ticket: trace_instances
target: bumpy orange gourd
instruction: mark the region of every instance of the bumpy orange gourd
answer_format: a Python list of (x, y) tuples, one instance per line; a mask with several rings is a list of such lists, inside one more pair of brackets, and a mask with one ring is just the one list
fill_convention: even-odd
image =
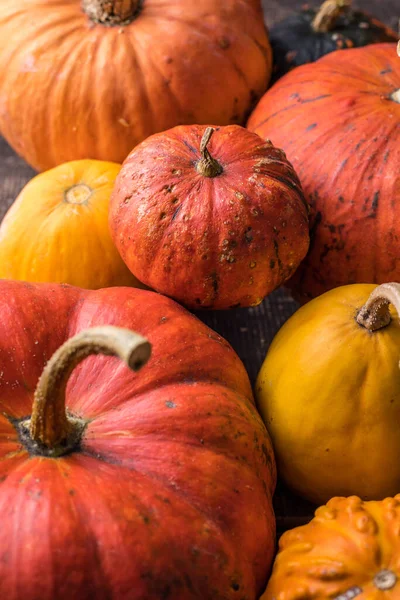
[[(392, 283), (379, 286), (358, 284), (334, 289), (306, 304), (286, 322), (273, 341), (261, 370), (256, 384), (259, 409), (272, 438), (281, 477), (299, 494), (316, 503), (322, 503), (336, 495), (346, 496), (356, 494), (364, 499), (377, 500), (396, 494), (400, 488), (400, 318), (400, 285)], [(392, 302), (397, 312), (390, 306)]]
[(259, 304), (266, 295), (274, 290), (291, 276), (307, 252), (309, 243), (308, 209), (297, 175), (283, 152), (267, 141), (237, 125), (216, 128), (195, 125), (178, 127), (150, 137), (134, 149), (125, 161), (117, 178), (110, 204), (110, 226), (113, 239), (125, 263), (139, 279), (157, 291), (167, 295), (192, 308), (222, 309)]
[(314, 519), (308, 524), (286, 532), (280, 539), (279, 550), (271, 578), (261, 600), (325, 600), (329, 599), (336, 600), (398, 600), (400, 596), (400, 494), (393, 498), (389, 497), (379, 502), (363, 502), (356, 496), (346, 498), (336, 497), (316, 511)]
[(310, 251), (289, 285), (301, 300), (305, 301), (336, 286), (354, 283), (382, 283), (400, 279), (399, 243), (400, 235), (400, 221), (398, 217), (398, 206), (400, 202), (400, 60), (396, 54), (396, 44), (377, 44), (361, 48), (338, 51), (327, 55), (315, 63), (303, 66), (292, 71), (271, 88), (260, 102), (249, 121), (249, 128), (284, 149), (297, 172), (312, 210)]
[(66, 163), (33, 178), (24, 188), (6, 215), (0, 227), (0, 278), (38, 282), (66, 283), (89, 289), (95, 289), (117, 285), (141, 285), (125, 266), (112, 241), (108, 229), (108, 211), (110, 197), (120, 164), (91, 160), (83, 160)]
[(183, 123), (243, 123), (252, 107), (265, 90), (270, 77), (272, 58), (259, 0), (57, 0), (3, 0), (1, 4), (0, 25), (0, 91), (0, 131), (15, 150), (39, 171), (71, 160), (89, 158), (122, 162), (135, 145), (152, 134)]

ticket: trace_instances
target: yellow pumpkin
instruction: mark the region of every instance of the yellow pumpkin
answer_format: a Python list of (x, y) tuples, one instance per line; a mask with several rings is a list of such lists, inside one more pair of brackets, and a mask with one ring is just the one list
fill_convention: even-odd
[(108, 228), (108, 211), (110, 197), (120, 165), (114, 163), (92, 160), (80, 160), (64, 164), (34, 177), (24, 188), (6, 215), (0, 227), (0, 278), (39, 282), (66, 283), (89, 289), (94, 289), (119, 285), (137, 285), (138, 281), (125, 266), (112, 241)]
[(379, 286), (360, 284), (337, 288), (322, 295), (301, 308), (288, 320), (275, 337), (259, 374), (256, 387), (259, 408), (273, 441), (281, 476), (293, 490), (313, 502), (322, 503), (334, 496), (358, 495), (364, 499), (377, 500), (400, 492), (400, 372), (399, 368), (400, 348), (400, 284), (389, 283)]
[(308, 524), (286, 532), (280, 539), (279, 550), (274, 566), (272, 576), (261, 600), (351, 600), (400, 600), (400, 495), (378, 502), (362, 502), (359, 497), (334, 498), (316, 511), (314, 519)]

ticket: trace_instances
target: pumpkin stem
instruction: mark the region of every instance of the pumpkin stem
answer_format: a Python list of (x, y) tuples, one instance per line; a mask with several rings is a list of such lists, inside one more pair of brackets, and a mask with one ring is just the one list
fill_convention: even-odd
[(52, 449), (68, 445), (68, 440), (71, 436), (75, 438), (72, 431), (76, 425), (82, 431), (82, 424), (67, 415), (65, 394), (68, 380), (72, 372), (79, 363), (89, 356), (101, 354), (109, 356), (116, 356), (126, 363), (128, 367), (134, 371), (139, 370), (149, 359), (151, 351), (150, 343), (140, 335), (129, 330), (111, 326), (102, 326), (85, 330), (66, 341), (53, 355), (46, 365), (38, 382), (34, 397), (32, 416), (29, 423), (25, 422), (25, 429), (29, 428), (31, 441), (43, 448)]
[(136, 18), (140, 11), (144, 0), (81, 0), (81, 5), (82, 9), (93, 22), (104, 25), (111, 26), (117, 26), (126, 25), (130, 23)]
[(361, 308), (356, 317), (357, 323), (370, 331), (375, 331), (386, 327), (391, 321), (391, 317), (389, 309), (389, 305), (392, 303), (400, 317), (400, 284), (396, 283), (387, 283), (376, 287), (369, 297), (365, 305)]
[(221, 174), (223, 170), (222, 166), (211, 156), (207, 148), (209, 142), (215, 130), (215, 129), (211, 127), (207, 127), (202, 137), (200, 147), (200, 151), (202, 156), (201, 160), (197, 162), (196, 167), (198, 173), (206, 177), (212, 178), (217, 176)]
[(326, 0), (321, 6), (313, 20), (311, 26), (314, 31), (320, 33), (325, 33), (330, 31), (334, 28), (337, 18), (351, 6), (351, 0)]

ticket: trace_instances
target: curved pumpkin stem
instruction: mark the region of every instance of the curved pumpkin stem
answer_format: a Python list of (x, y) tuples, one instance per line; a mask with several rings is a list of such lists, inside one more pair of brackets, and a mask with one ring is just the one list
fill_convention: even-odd
[(198, 173), (206, 177), (215, 177), (219, 175), (223, 172), (222, 166), (213, 158), (209, 152), (207, 147), (210, 140), (215, 130), (215, 129), (211, 127), (207, 127), (205, 131), (201, 140), (200, 149), (202, 159), (197, 163), (196, 168)]
[(315, 32), (324, 33), (331, 31), (334, 28), (337, 18), (351, 6), (351, 0), (326, 0), (321, 6), (314, 19), (312, 22), (312, 27)]
[(53, 355), (46, 365), (39, 380), (34, 397), (32, 416), (28, 425), (31, 440), (43, 447), (53, 449), (63, 444), (70, 436), (76, 420), (69, 418), (66, 413), (65, 394), (68, 380), (72, 372), (78, 364), (90, 355), (101, 355), (116, 356), (125, 362), (130, 369), (137, 372), (148, 360), (151, 353), (150, 343), (140, 335), (129, 330), (111, 326), (102, 326), (85, 330), (65, 342)]
[(387, 283), (379, 286), (372, 292), (364, 306), (359, 311), (356, 319), (359, 324), (370, 331), (375, 331), (386, 327), (391, 321), (391, 317), (389, 309), (389, 305), (392, 303), (400, 317), (400, 284), (396, 283)]
[(90, 19), (96, 23), (106, 25), (125, 25), (130, 23), (138, 14), (142, 6), (143, 0), (82, 0), (81, 2), (82, 10), (87, 14)]

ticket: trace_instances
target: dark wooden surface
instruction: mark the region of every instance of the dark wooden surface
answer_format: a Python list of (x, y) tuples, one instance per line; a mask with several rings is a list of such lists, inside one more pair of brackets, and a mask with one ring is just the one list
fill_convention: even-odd
[[(273, 337), (282, 324), (290, 317), (297, 308), (296, 303), (282, 290), (278, 290), (256, 308), (216, 312), (197, 313), (200, 318), (229, 341), (242, 359), (253, 383)], [(27, 181), (34, 175), (34, 171), (16, 155), (0, 137), (0, 219), (2, 219), (6, 211)], [(289, 493), (279, 485), (275, 498), (275, 506), (279, 534), (286, 529), (308, 521), (312, 514), (314, 507)], [(375, 15), (397, 31), (400, 14), (400, 0), (366, 0), (354, 2), (354, 6), (361, 8)], [(264, 8), (266, 24), (271, 25), (305, 3), (292, 0), (262, 0)]]

